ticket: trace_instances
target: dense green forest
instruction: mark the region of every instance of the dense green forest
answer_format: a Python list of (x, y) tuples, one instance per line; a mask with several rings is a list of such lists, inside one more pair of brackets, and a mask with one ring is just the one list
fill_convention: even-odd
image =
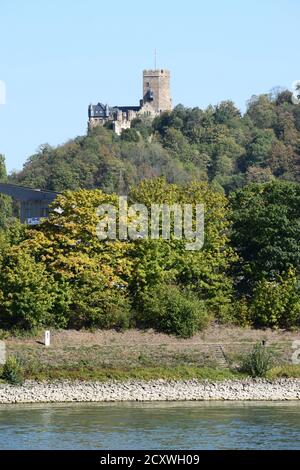
[[(293, 104), (290, 91), (281, 91), (252, 98), (244, 115), (229, 101), (204, 110), (183, 108), (180, 104), (170, 113), (164, 113), (151, 122), (146, 118), (135, 120), (132, 127), (119, 137), (108, 127), (94, 129), (89, 135), (76, 138), (56, 148), (45, 145), (26, 162), (22, 171), (7, 177), (3, 157), (0, 163), (0, 180), (24, 185), (63, 192), (53, 204), (49, 219), (34, 227), (21, 226), (12, 216), (15, 209), (8, 197), (0, 196), (0, 328), (30, 329), (43, 326), (66, 328), (108, 328), (147, 327), (188, 337), (212, 321), (258, 327), (299, 328), (300, 321), (300, 105)], [(187, 251), (182, 240), (142, 239), (131, 241), (100, 241), (96, 235), (98, 219), (96, 208), (103, 203), (117, 204), (119, 194), (128, 194), (129, 202), (150, 203), (203, 203), (205, 210), (205, 239), (203, 248), (198, 251)]]
[(276, 178), (291, 181), (300, 182), (300, 105), (293, 104), (290, 91), (278, 91), (271, 94), (252, 97), (243, 116), (231, 101), (225, 101), (216, 106), (209, 106), (205, 111), (198, 108), (189, 109), (179, 105), (170, 113), (164, 113), (153, 121), (145, 117), (134, 121), (132, 129), (125, 131), (120, 138), (107, 128), (98, 128), (86, 136), (80, 136), (56, 148), (44, 144), (37, 154), (30, 157), (21, 171), (9, 176), (10, 181), (23, 185), (56, 191), (99, 188), (106, 192), (121, 194), (128, 193), (130, 187), (143, 179), (164, 175), (169, 183), (186, 183), (192, 180), (211, 182), (215, 187), (228, 193), (250, 182), (265, 182)]

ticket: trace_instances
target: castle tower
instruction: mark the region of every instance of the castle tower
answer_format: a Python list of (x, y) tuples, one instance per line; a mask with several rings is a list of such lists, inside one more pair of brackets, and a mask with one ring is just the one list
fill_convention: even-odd
[(157, 69), (155, 70), (143, 70), (143, 104), (149, 103), (153, 109), (155, 113), (159, 113), (165, 111), (172, 111), (172, 101), (170, 91), (170, 71), (163, 69)]

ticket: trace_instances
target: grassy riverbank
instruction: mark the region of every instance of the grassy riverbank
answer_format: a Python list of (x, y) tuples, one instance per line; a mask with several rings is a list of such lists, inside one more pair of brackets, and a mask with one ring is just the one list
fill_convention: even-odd
[[(120, 369), (100, 369), (89, 367), (90, 368), (75, 369), (65, 368), (57, 369), (53, 368), (34, 370), (24, 367), (24, 378), (29, 380), (44, 381), (68, 380), (95, 381), (104, 382), (110, 380), (115, 380), (124, 381), (133, 379), (138, 380), (155, 380), (159, 379), (172, 380), (189, 380), (193, 379), (215, 381), (242, 379), (246, 378), (246, 374), (228, 369), (223, 369), (204, 367), (198, 367), (181, 366), (176, 368), (170, 368), (160, 367), (154, 368), (146, 367), (142, 368)], [(300, 365), (292, 365), (290, 366), (277, 366), (268, 371), (266, 378), (272, 380), (279, 378), (300, 378)]]
[(103, 382), (110, 380), (126, 381), (131, 379), (138, 380), (143, 380), (147, 381), (160, 379), (171, 380), (188, 380), (196, 378), (200, 380), (204, 380), (219, 381), (227, 379), (235, 379), (244, 377), (244, 375), (227, 369), (218, 369), (203, 367), (179, 366), (175, 368), (159, 367), (154, 368), (146, 367), (122, 369), (112, 368), (94, 368), (91, 366), (79, 369), (61, 368), (59, 369), (53, 368), (34, 370), (24, 367), (24, 379), (43, 381), (66, 380), (98, 381)]
[(174, 380), (205, 379), (213, 381), (244, 378), (245, 374), (238, 371), (238, 366), (244, 357), (258, 341), (265, 340), (269, 349), (274, 353), (274, 365), (267, 375), (269, 379), (284, 377), (300, 377), (300, 365), (291, 365), (292, 348), (293, 342), (300, 337), (298, 332), (291, 332), (214, 326), (189, 339), (182, 339), (149, 331), (130, 330), (123, 333), (114, 331), (52, 331), (51, 336), (51, 346), (46, 349), (43, 343), (43, 332), (32, 336), (11, 336), (6, 338), (7, 355), (17, 357), (22, 367), (22, 371), (25, 379), (42, 380), (87, 380), (104, 381), (112, 379), (125, 381), (131, 379), (145, 380), (166, 379)]

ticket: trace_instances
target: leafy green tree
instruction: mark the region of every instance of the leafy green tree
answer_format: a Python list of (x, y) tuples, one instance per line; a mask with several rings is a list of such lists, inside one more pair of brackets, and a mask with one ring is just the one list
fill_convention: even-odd
[(288, 104), (292, 104), (292, 92), (288, 90), (279, 90), (275, 97), (277, 107), (278, 106), (288, 103)]
[(247, 169), (250, 166), (257, 166), (266, 167), (268, 164), (268, 160), (272, 147), (272, 145), (276, 142), (276, 138), (272, 129), (258, 129), (254, 131), (252, 140), (246, 148), (245, 163)]
[(153, 202), (163, 204), (203, 204), (205, 213), (205, 240), (203, 248), (198, 251), (187, 251), (185, 245), (185, 240), (177, 240), (172, 237), (169, 241), (161, 240), (141, 240), (133, 246), (133, 269), (129, 287), (136, 297), (139, 307), (143, 310), (143, 294), (151, 288), (160, 283), (176, 282), (179, 286), (190, 287), (199, 298), (204, 300), (209, 305), (209, 309), (219, 318), (226, 318), (230, 308), (232, 289), (231, 281), (226, 272), (235, 258), (234, 252), (228, 245), (228, 233), (229, 223), (226, 198), (221, 193), (214, 191), (206, 183), (192, 183), (182, 187), (168, 184), (163, 178), (151, 180), (145, 180), (132, 190), (130, 195), (132, 201), (143, 203), (149, 208)]
[(27, 253), (21, 251), (15, 246), (6, 256), (2, 266), (0, 277), (0, 323), (2, 327), (9, 328), (14, 327), (24, 329), (31, 329), (35, 327), (50, 325), (54, 323), (51, 316), (51, 312), (55, 299), (55, 289), (53, 285), (53, 279), (46, 271), (45, 266), (41, 263), (36, 263), (34, 259)]
[(283, 178), (285, 174), (286, 175), (290, 176), (286, 179), (293, 179), (292, 174), (294, 171), (295, 157), (295, 153), (293, 149), (290, 145), (286, 145), (280, 141), (276, 141), (272, 146), (270, 150), (268, 162), (269, 167), (275, 176)]
[(299, 138), (298, 132), (295, 126), (295, 122), (294, 115), (289, 111), (292, 111), (284, 106), (282, 106), (277, 109), (277, 119), (274, 128), (276, 134), (279, 139), (290, 145), (296, 144)]
[(96, 273), (95, 270), (86, 270), (81, 276), (77, 277), (74, 283), (72, 301), (70, 305), (70, 312), (68, 322), (69, 327), (77, 328), (88, 327), (86, 328), (95, 327), (105, 329), (113, 328), (120, 329), (129, 328), (131, 317), (131, 306), (126, 289), (124, 285), (113, 285), (107, 288), (105, 276), (102, 275), (101, 268)]
[(261, 95), (259, 96), (254, 96), (249, 100), (248, 105), (247, 114), (251, 119), (256, 127), (263, 129), (270, 128), (275, 124), (276, 120), (276, 112), (275, 105), (272, 101), (270, 95)]
[(275, 178), (270, 168), (269, 167), (265, 168), (263, 168), (255, 166), (250, 166), (247, 171), (246, 176), (246, 182), (249, 183), (265, 183), (274, 180)]
[(273, 181), (261, 184), (253, 183), (243, 188), (230, 195), (233, 223), (231, 238), (232, 245), (239, 255), (239, 261), (236, 267), (236, 279), (241, 289), (251, 292), (254, 284), (261, 279), (272, 281), (292, 267), (299, 273), (300, 267), (300, 186), (294, 183), (279, 181)]
[(8, 225), (4, 229), (0, 230), (0, 264), (3, 259), (11, 247), (18, 244), (25, 238), (26, 238), (25, 234), (26, 230), (25, 226), (21, 224), (19, 220), (13, 218)]
[(133, 142), (139, 142), (140, 139), (139, 136), (138, 132), (133, 128), (129, 128), (124, 130), (121, 135), (121, 139), (126, 141)]
[(115, 194), (111, 195), (104, 194), (101, 190), (83, 190), (75, 192), (66, 191), (63, 195), (59, 195), (52, 204), (49, 218), (44, 220), (37, 228), (27, 230), (27, 237), (21, 244), (22, 249), (32, 254), (36, 260), (45, 262), (49, 270), (55, 274), (62, 274), (70, 279), (90, 266), (102, 266), (102, 271), (107, 277), (107, 282), (121, 282), (121, 277), (127, 273), (129, 265), (126, 255), (128, 245), (118, 240), (100, 240), (97, 235), (97, 227), (100, 219), (97, 214), (97, 208), (103, 204), (109, 204), (118, 207), (118, 198)]
[(215, 114), (215, 122), (218, 124), (236, 125), (241, 117), (241, 113), (236, 107), (232, 101), (224, 101), (220, 103), (220, 104), (216, 106), (214, 116)]
[(146, 114), (143, 114), (131, 122), (131, 128), (136, 130), (145, 140), (149, 140), (153, 131), (152, 126), (152, 118)]
[(102, 204), (111, 204), (117, 206), (118, 200), (117, 195), (106, 195), (99, 190), (82, 190), (77, 192), (67, 192), (56, 199), (53, 204), (50, 217), (34, 229), (27, 228), (25, 239), (18, 245), (19, 250), (31, 257), (37, 265), (42, 265), (47, 274), (53, 279), (55, 292), (52, 309), (60, 326), (87, 327), (95, 326), (102, 327), (124, 327), (128, 324), (130, 306), (127, 294), (127, 280), (130, 274), (131, 264), (127, 254), (128, 250), (128, 244), (118, 240), (103, 241), (98, 238), (96, 230), (100, 219), (97, 214), (97, 208)]

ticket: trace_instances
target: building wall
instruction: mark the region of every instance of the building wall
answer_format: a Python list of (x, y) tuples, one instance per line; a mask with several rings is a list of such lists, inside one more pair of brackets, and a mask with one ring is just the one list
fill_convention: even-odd
[(20, 219), (22, 223), (30, 223), (30, 219), (36, 219), (37, 222), (41, 218), (47, 218), (49, 214), (49, 204), (53, 201), (46, 200), (41, 200), (21, 201)]
[(118, 113), (117, 117), (118, 118), (113, 121), (113, 128), (114, 132), (118, 135), (121, 135), (122, 131), (131, 127), (131, 122), (137, 114), (132, 112), (130, 114), (119, 112)]
[(97, 126), (103, 126), (106, 121), (107, 123), (108, 119), (98, 118), (90, 117), (88, 122), (88, 126), (89, 128), (93, 128)]
[(158, 112), (168, 111), (172, 110), (172, 102), (170, 90), (170, 71), (163, 69), (159, 69), (155, 70), (143, 70), (143, 98), (144, 102), (148, 102), (148, 94), (151, 89), (153, 93), (153, 101), (150, 102), (155, 112), (160, 113)]

